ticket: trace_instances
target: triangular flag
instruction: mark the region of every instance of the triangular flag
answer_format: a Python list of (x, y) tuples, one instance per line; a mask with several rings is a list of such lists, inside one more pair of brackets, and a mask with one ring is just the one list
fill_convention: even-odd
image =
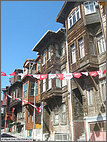
[(41, 74), (40, 76), (40, 80), (46, 79), (48, 75), (46, 74)]
[(49, 79), (54, 79), (56, 76), (56, 74), (49, 74)]
[(98, 75), (102, 77), (103, 74), (102, 69), (101, 71), (97, 71), (97, 73), (100, 74)]
[(88, 76), (88, 72), (80, 72), (83, 74), (87, 76)]
[(16, 73), (14, 72), (8, 75), (12, 76), (16, 76)]
[(34, 78), (40, 79), (40, 75), (33, 75)]
[(90, 76), (97, 76), (98, 75), (97, 71), (91, 71), (93, 72), (89, 72)]
[(106, 70), (104, 70), (104, 74), (106, 75)]
[(68, 73), (64, 74), (64, 79), (72, 79), (73, 77), (72, 73)]
[(1, 71), (1, 76), (7, 76), (6, 73), (2, 72)]
[(59, 80), (63, 80), (64, 75), (62, 74), (55, 74), (58, 76)]
[(76, 78), (80, 78), (82, 76), (81, 73), (73, 73), (73, 76)]

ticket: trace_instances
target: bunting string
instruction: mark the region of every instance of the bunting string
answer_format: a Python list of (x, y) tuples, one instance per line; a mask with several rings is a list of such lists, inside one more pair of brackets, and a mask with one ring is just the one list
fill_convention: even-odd
[(6, 96), (10, 98), (11, 100), (13, 97), (14, 100), (18, 100), (28, 104), (35, 108), (39, 114), (40, 111), (41, 113), (41, 107), (42, 106), (38, 107), (25, 100), (23, 100), (19, 98), (14, 97), (7, 94), (3, 94)]
[[(31, 74), (27, 74), (19, 73), (18, 75), (21, 76), (21, 80), (24, 76), (31, 76), (37, 79), (42, 80), (47, 78), (48, 76), (50, 80), (51, 79), (58, 78), (59, 80), (68, 79), (72, 79), (73, 77), (78, 78), (82, 77), (82, 75), (88, 76), (88, 75), (96, 77), (98, 74), (101, 78), (102, 77), (104, 73), (106, 76), (106, 70), (102, 71), (103, 70), (99, 71), (95, 71), (85, 72), (81, 72), (67, 73), (61, 74), (63, 73), (59, 74), (37, 74), (33, 75)], [(1, 72), (1, 76), (16, 76), (17, 74), (14, 72), (8, 75), (5, 74), (7, 73)]]

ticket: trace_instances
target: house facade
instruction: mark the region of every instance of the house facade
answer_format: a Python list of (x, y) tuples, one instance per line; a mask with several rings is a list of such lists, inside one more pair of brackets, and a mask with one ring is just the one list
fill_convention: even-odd
[[(105, 90), (106, 92), (105, 83), (105, 76), (104, 71), (106, 68), (106, 60), (105, 62), (106, 56), (106, 49), (105, 45), (104, 34), (101, 24), (101, 20), (99, 6), (97, 2), (91, 1), (93, 2), (89, 1), (87, 2), (65, 2), (56, 19), (56, 21), (61, 23), (65, 26), (68, 46), (68, 52), (69, 68), (70, 72), (74, 73), (75, 72), (88, 72), (88, 73), (92, 71), (102, 71), (103, 73), (101, 75), (94, 77), (90, 75), (88, 76), (84, 75), (83, 74), (81, 78), (73, 78), (73, 80), (71, 80), (72, 98), (73, 106), (73, 118), (74, 136), (73, 134), (74, 140), (83, 140), (95, 140), (104, 140), (106, 139), (105, 124), (105, 106), (104, 102), (106, 99), (106, 95)], [(80, 102), (81, 106), (81, 112), (79, 109), (79, 114), (76, 108), (77, 104), (74, 100), (78, 100), (78, 105)], [(79, 127), (84, 127), (83, 131), (77, 130), (77, 128), (81, 128)]]
[(60, 81), (58, 77), (56, 78), (50, 79), (49, 75), (53, 74), (57, 74), (66, 73), (66, 61), (67, 63), (66, 54), (66, 50), (65, 46), (66, 44), (66, 40), (65, 29), (60, 29), (56, 32), (50, 31), (47, 31), (45, 34), (35, 46), (34, 45), (33, 51), (37, 51), (40, 56), (41, 62), (41, 74), (48, 74), (48, 77), (45, 79), (41, 80), (41, 89), (40, 93), (42, 105), (42, 111), (43, 109), (42, 116), (42, 130), (43, 136), (42, 140), (66, 140), (70, 140), (69, 115), (68, 111), (69, 107), (68, 102), (68, 95), (67, 83), (66, 79), (61, 80)]

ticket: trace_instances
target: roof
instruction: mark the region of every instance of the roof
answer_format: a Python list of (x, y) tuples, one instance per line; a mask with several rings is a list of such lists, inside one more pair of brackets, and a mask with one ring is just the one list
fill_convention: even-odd
[(38, 42), (33, 48), (32, 51), (35, 51), (40, 52), (42, 47), (44, 47), (44, 44), (46, 47), (47, 43), (48, 42), (49, 42), (51, 38), (54, 38), (61, 37), (62, 32), (64, 34), (65, 29), (61, 28), (59, 30), (55, 32), (50, 30), (48, 30)]
[(65, 2), (58, 15), (57, 14), (56, 22), (62, 23), (65, 27), (65, 21), (70, 12), (75, 6), (75, 4), (80, 3), (84, 2), (83, 1), (79, 2), (81, 1), (65, 1)]

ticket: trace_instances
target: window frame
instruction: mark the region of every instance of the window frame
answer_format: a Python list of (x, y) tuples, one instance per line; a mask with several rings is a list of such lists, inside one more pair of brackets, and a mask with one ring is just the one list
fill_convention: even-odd
[[(48, 76), (48, 89), (49, 91), (52, 87), (52, 80), (53, 79), (49, 78), (49, 74)], [(51, 72), (47, 73), (50, 74), (51, 74)]]
[[(64, 102), (61, 107), (62, 112), (61, 115), (61, 124), (65, 125), (67, 122), (67, 121), (66, 117), (67, 119), (66, 114), (66, 104)], [(64, 119), (63, 117), (64, 115)], [(63, 109), (63, 107), (64, 107), (64, 108)]]
[[(104, 80), (100, 81), (101, 96), (103, 101), (106, 101), (106, 80)], [(104, 85), (104, 88), (102, 88), (102, 85)], [(104, 89), (105, 89), (105, 90), (104, 91)]]
[(25, 83), (24, 85), (23, 96), (24, 98), (27, 97), (28, 85), (28, 83)]
[(95, 56), (96, 55), (95, 50), (94, 41), (94, 37), (91, 35), (89, 35), (89, 44), (91, 55)]
[[(106, 52), (106, 44), (104, 39), (104, 35), (103, 34), (100, 34), (97, 36), (97, 45), (98, 45), (98, 51), (99, 51), (99, 55), (103, 54), (104, 52)], [(99, 47), (99, 43), (100, 43), (101, 46)], [(99, 42), (99, 41), (101, 41)], [(102, 45), (104, 45), (102, 46)], [(102, 48), (103, 47), (103, 48)]]
[[(75, 64), (76, 62), (76, 48), (74, 43), (70, 46), (71, 50), (71, 64)], [(72, 48), (73, 46), (73, 50)]]
[(51, 59), (51, 50), (50, 45), (47, 49), (47, 61)]
[[(92, 14), (96, 12), (95, 5), (93, 1), (86, 1), (88, 2), (84, 2), (84, 7), (85, 15)], [(92, 13), (90, 6), (91, 5), (93, 5), (94, 11)], [(89, 9), (89, 11), (87, 13), (86, 3)], [(90, 3), (91, 3), (91, 4), (90, 5)]]
[(95, 101), (94, 90), (92, 86), (91, 89), (90, 87), (87, 91), (88, 97), (88, 105), (90, 106), (94, 105)]
[[(30, 82), (30, 96), (34, 96), (34, 94), (35, 82), (34, 82)], [(31, 90), (33, 90), (33, 94), (32, 95)], [(34, 85), (32, 89), (32, 84), (33, 83), (33, 84)]]
[[(85, 53), (84, 42), (84, 38), (82, 36), (79, 40), (78, 38), (78, 43), (79, 51), (79, 55), (80, 59), (84, 58), (85, 57)], [(81, 40), (82, 40), (82, 41), (81, 42)]]
[[(57, 75), (56, 78), (56, 86), (57, 88), (61, 88), (62, 87), (61, 84), (61, 79), (60, 81)], [(56, 71), (56, 74), (60, 74), (60, 71)]]
[(43, 90), (41, 91), (45, 92), (46, 90), (46, 79), (43, 79), (42, 84), (43, 82)]
[[(68, 18), (68, 29), (70, 29), (73, 25), (77, 23), (81, 17), (80, 6), (78, 6), (70, 15)], [(77, 20), (77, 13), (79, 13), (79, 18)], [(75, 15), (75, 22), (73, 24), (73, 19)], [(78, 12), (77, 10), (78, 8)], [(71, 25), (71, 23), (72, 23), (72, 24)]]
[(44, 49), (42, 56), (43, 56), (42, 61), (43, 59), (42, 63), (42, 66), (45, 65), (46, 61), (45, 56), (45, 51)]

